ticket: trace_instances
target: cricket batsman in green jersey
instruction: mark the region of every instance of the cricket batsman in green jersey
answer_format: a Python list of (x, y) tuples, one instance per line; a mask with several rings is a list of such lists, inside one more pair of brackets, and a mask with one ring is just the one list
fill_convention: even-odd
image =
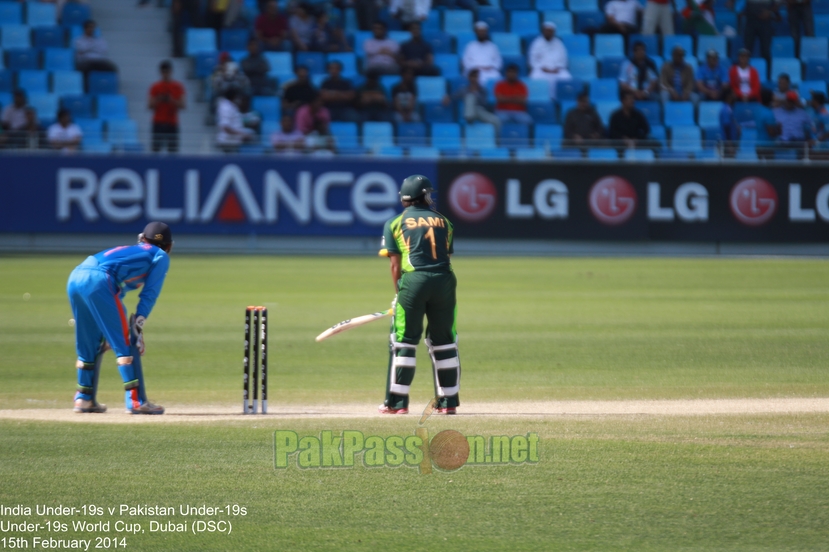
[(445, 217), (431, 208), (433, 187), (429, 179), (421, 175), (411, 175), (401, 185), (400, 198), (405, 211), (385, 223), (381, 254), (390, 258), (391, 274), (397, 295), (392, 305), (393, 315), (390, 339), (390, 353), (386, 399), (379, 411), (385, 414), (408, 414), (410, 384), (414, 377), (416, 362), (416, 348), (423, 332), (424, 314), (428, 322), (425, 340), (433, 369), (435, 388), (436, 414), (455, 414), (459, 405), (460, 369), (456, 329), (456, 278), (451, 266), (450, 257), (453, 253), (453, 226)]

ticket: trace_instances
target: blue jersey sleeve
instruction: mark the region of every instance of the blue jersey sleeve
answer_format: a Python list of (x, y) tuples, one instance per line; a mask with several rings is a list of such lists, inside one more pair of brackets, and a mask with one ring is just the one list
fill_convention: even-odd
[(169, 268), (169, 258), (166, 252), (159, 249), (154, 257), (146, 276), (145, 283), (143, 289), (139, 295), (139, 302), (136, 309), (136, 315), (147, 318), (152, 310), (160, 293)]

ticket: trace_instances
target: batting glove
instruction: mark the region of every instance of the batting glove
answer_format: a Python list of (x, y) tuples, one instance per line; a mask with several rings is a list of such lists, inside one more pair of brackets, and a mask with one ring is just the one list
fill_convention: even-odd
[(395, 295), (391, 303), (391, 309), (393, 315), (396, 311), (397, 299), (397, 295)]

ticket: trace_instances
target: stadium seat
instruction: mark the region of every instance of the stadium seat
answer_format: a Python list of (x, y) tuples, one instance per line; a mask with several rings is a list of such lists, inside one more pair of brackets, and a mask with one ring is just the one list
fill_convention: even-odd
[(450, 105), (445, 106), (440, 102), (433, 101), (431, 102), (423, 103), (423, 117), (425, 122), (430, 123), (448, 123), (455, 121), (454, 105)]
[(127, 109), (127, 101), (125, 96), (116, 94), (107, 94), (97, 96), (97, 112), (98, 118), (107, 120), (116, 119), (129, 119)]
[(573, 34), (573, 16), (569, 11), (557, 10), (548, 10), (543, 12), (542, 23), (548, 21), (553, 22), (556, 26), (556, 36), (562, 38)]
[(609, 78), (605, 79), (595, 79), (590, 84), (590, 100), (592, 103), (606, 101), (618, 102), (619, 96), (619, 86), (618, 79)]
[(699, 111), (698, 122), (699, 126), (704, 128), (713, 127), (720, 127), (720, 113), (724, 103), (716, 101), (717, 102), (699, 102)]
[(15, 2), (10, 2), (6, 1), (4, 2), (0, 2), (0, 25), (4, 26), (7, 25), (23, 25), (22, 4)]
[(334, 139), (338, 151), (342, 153), (353, 153), (363, 151), (359, 144), (358, 128), (356, 123), (342, 122), (331, 122), (330, 127), (331, 133)]
[(649, 137), (653, 140), (658, 141), (661, 145), (662, 149), (667, 146), (667, 137), (666, 131), (664, 126), (660, 125), (655, 125), (651, 127), (651, 131)]
[(670, 58), (673, 48), (677, 45), (681, 46), (689, 57), (693, 52), (693, 44), (692, 37), (688, 35), (669, 35), (663, 37), (662, 41), (663, 45), (662, 47), (663, 57), (666, 59)]
[(429, 11), (426, 19), (421, 23), (423, 34), (427, 33), (438, 32), (441, 30), (441, 11), (439, 10), (433, 9)]
[(396, 137), (398, 145), (406, 147), (415, 146), (427, 146), (426, 127), (425, 123), (415, 122), (397, 123)]
[(0, 70), (0, 93), (9, 93), (14, 90), (13, 75), (12, 71), (4, 70)]
[(759, 105), (753, 102), (736, 102), (733, 107), (733, 114), (736, 122), (739, 123), (754, 122), (756, 109)]
[(354, 52), (358, 57), (363, 58), (365, 57), (364, 45), (365, 41), (373, 37), (373, 33), (370, 31), (355, 31), (352, 36), (352, 40), (353, 44)]
[(362, 126), (362, 146), (370, 150), (377, 150), (384, 146), (394, 144), (394, 131), (391, 123), (385, 122), (365, 122)]
[(761, 82), (765, 81), (769, 78), (768, 75), (768, 64), (764, 58), (752, 57), (750, 60), (750, 65), (758, 71)]
[(247, 42), (251, 35), (250, 31), (247, 29), (231, 28), (225, 28), (220, 31), (219, 49), (223, 51), (234, 50), (245, 50), (247, 46)]
[(721, 60), (728, 59), (727, 43), (724, 36), (716, 36), (702, 35), (697, 38), (697, 48), (696, 53), (697, 57), (700, 61), (704, 60), (708, 51), (713, 49), (713, 50), (717, 51)]
[(473, 30), (473, 16), (471, 11), (465, 10), (448, 10), (444, 12), (443, 23), (443, 31), (451, 35), (456, 35), (460, 32), (467, 32), (471, 33)]
[(424, 40), (431, 46), (434, 54), (445, 53), (454, 53), (453, 40), (452, 36), (443, 32), (424, 32), (423, 35)]
[(7, 68), (11, 70), (34, 70), (39, 69), (39, 50), (28, 48), (9, 49), (6, 53), (7, 57)]
[(552, 155), (554, 159), (568, 160), (566, 159), (573, 160), (582, 159), (583, 157), (581, 149), (575, 148), (570, 148), (566, 149), (560, 149), (552, 151)]
[(444, 153), (449, 152), (457, 152), (461, 150), (461, 133), (460, 126), (455, 123), (433, 123), (431, 127), (431, 145)]
[(446, 92), (446, 79), (443, 77), (422, 77), (416, 77), (416, 83), (418, 94), (418, 103), (437, 102), (442, 102)]
[(62, 95), (60, 99), (60, 107), (68, 110), (71, 112), (73, 119), (77, 119), (81, 118), (86, 119), (93, 117), (93, 102), (91, 96), (81, 95)]
[(493, 32), (491, 35), (492, 42), (497, 45), (503, 57), (512, 56), (522, 56), (520, 37), (511, 33), (499, 32)]
[(18, 48), (28, 48), (31, 46), (30, 37), (30, 28), (25, 25), (3, 25), (0, 29), (0, 45), (3, 49)]
[(529, 79), (524, 82), (527, 87), (528, 91), (527, 103), (528, 102), (550, 103), (550, 85), (546, 80), (536, 79)]
[(662, 114), (662, 104), (657, 101), (637, 101), (635, 105), (645, 116), (651, 126), (656, 125), (663, 125)]
[(590, 12), (599, 11), (599, 5), (597, 0), (568, 0), (568, 9), (572, 12)]
[(591, 160), (602, 161), (618, 161), (618, 154), (616, 150), (611, 148), (590, 148), (587, 152), (587, 158)]
[(251, 106), (253, 110), (259, 113), (263, 121), (276, 122), (280, 121), (281, 111), (281, 103), (279, 98), (268, 96), (254, 96), (252, 99)]
[(401, 77), (398, 75), (381, 75), (380, 78), (380, 84), (382, 85), (387, 96), (391, 98), (391, 94), (393, 87), (397, 85), (401, 81)]
[(509, 123), (502, 125), (500, 133), (500, 144), (502, 147), (517, 148), (522, 148), (529, 147), (529, 125), (523, 124)]
[(402, 158), (404, 155), (403, 148), (396, 146), (383, 145), (374, 150), (374, 154), (380, 157), (398, 158)]
[(210, 76), (214, 70), (218, 62), (219, 52), (202, 52), (197, 54), (193, 57), (194, 61), (194, 70), (195, 76), (199, 79), (204, 79)]
[(776, 36), (772, 38), (771, 51), (772, 58), (795, 58), (794, 39), (790, 36)]
[(577, 100), (559, 100), (560, 118), (563, 123), (564, 122), (568, 113), (577, 106)]
[[(327, 56), (327, 61), (339, 61), (343, 66), (342, 75), (345, 78), (355, 78), (358, 74), (356, 57), (354, 53), (329, 53)], [(289, 64), (291, 58), (290, 54), (286, 54), (288, 62)], [(272, 72), (273, 70), (273, 63), (272, 65)]]
[(544, 102), (529, 102), (527, 105), (527, 111), (535, 123), (539, 123), (554, 124), (558, 123), (558, 119), (554, 105), (549, 99)]
[(627, 59), (624, 57), (605, 57), (599, 60), (600, 68), (600, 78), (613, 78), (618, 79), (621, 71), (621, 67)]
[(41, 125), (48, 125), (55, 122), (59, 105), (59, 99), (57, 95), (48, 93), (32, 93), (28, 95), (28, 103), (37, 113), (38, 120)]
[(653, 151), (649, 149), (625, 149), (624, 159), (632, 161), (654, 161), (655, 155)]
[(829, 60), (823, 60), (811, 59), (806, 62), (806, 79), (811, 81), (814, 80), (829, 80)]
[(304, 66), (308, 68), (310, 75), (323, 74), (327, 73), (327, 70), (325, 56), (322, 52), (297, 52), (295, 55), (295, 62), (297, 67)]
[(407, 31), (399, 30), (390, 30), (388, 33), (388, 38), (392, 40), (401, 44), (410, 40), (411, 40), (411, 33)]
[(567, 9), (565, 4), (565, 0), (535, 0), (535, 9), (541, 12), (550, 11), (563, 11)]
[(829, 59), (829, 40), (825, 37), (802, 37), (800, 47), (800, 59), (805, 62), (812, 59), (824, 60)]
[(456, 52), (461, 58), (467, 45), (467, 44), (476, 40), (474, 33), (470, 32), (459, 32), (455, 34)]
[(596, 110), (600, 117), (603, 123), (607, 127), (609, 124), (610, 118), (613, 113), (621, 107), (620, 101), (616, 99), (612, 101), (601, 101), (595, 103)]
[(483, 21), (488, 24), (490, 33), (501, 32), (506, 32), (506, 19), (504, 13), (500, 8), (492, 6), (480, 6), (477, 10), (477, 21)]
[(441, 74), (445, 79), (449, 79), (458, 77), (461, 75), (460, 70), (460, 60), (458, 55), (454, 54), (448, 54), (445, 53), (441, 54), (434, 54), (434, 64), (441, 69)]
[(44, 69), (49, 71), (68, 70), (74, 70), (74, 58), (72, 49), (64, 48), (49, 48), (44, 50)]
[(13, 99), (12, 98), (12, 94), (8, 92), (0, 92), (0, 107), (3, 107), (12, 103)]
[(212, 52), (217, 50), (216, 37), (215, 30), (211, 29), (192, 28), (188, 28), (185, 37), (185, 53), (188, 57), (203, 52)]
[(512, 11), (510, 14), (510, 32), (519, 35), (538, 35), (540, 27), (539, 20), (539, 15), (537, 11), (525, 11)]
[(596, 61), (594, 57), (590, 56), (571, 56), (569, 59), (569, 70), (573, 78), (576, 79), (589, 81), (596, 78)]
[(52, 73), (52, 92), (60, 96), (75, 95), (81, 95), (84, 93), (83, 86), (83, 74), (77, 71), (56, 71)]
[(17, 78), (17, 87), (25, 90), (28, 94), (39, 93), (49, 93), (48, 80), (48, 72), (40, 70), (25, 70), (18, 72)]
[(119, 94), (118, 73), (91, 71), (88, 75), (87, 80), (88, 88), (88, 92), (93, 95), (108, 94)]
[(103, 120), (90, 117), (85, 117), (77, 116), (73, 113), (74, 122), (81, 130), (83, 134), (82, 143), (85, 150), (88, 145), (103, 142)]
[(74, 26), (82, 26), (85, 21), (91, 19), (91, 10), (88, 5), (72, 2), (68, 2), (63, 5), (61, 16), (61, 25), (65, 27)]
[(811, 91), (816, 91), (825, 94), (827, 93), (827, 85), (826, 81), (820, 80), (815, 80), (805, 81), (805, 80), (799, 85), (798, 89), (803, 97), (804, 95), (804, 99), (808, 99)]
[(466, 148), (475, 152), (487, 149), (491, 149), (496, 147), (495, 138), (495, 130), (493, 125), (484, 123), (477, 123), (475, 124), (466, 125), (464, 135)]
[(560, 81), (556, 83), (556, 99), (559, 101), (576, 100), (577, 96), (585, 87), (585, 82), (580, 79), (575, 78), (570, 81)]
[(665, 126), (671, 127), (673, 126), (694, 125), (694, 106), (692, 102), (666, 102), (664, 105), (664, 116)]
[(478, 152), (480, 158), (485, 159), (511, 159), (510, 151), (508, 148), (498, 147), (483, 149)]
[(590, 56), (590, 38), (586, 35), (578, 34), (580, 35), (569, 35), (561, 37), (560, 38), (567, 50), (568, 57), (579, 56)]
[[(514, 12), (514, 10), (533, 10), (534, 8), (532, 0), (501, 0), (501, 7), (505, 10), (509, 10)], [(540, 9), (536, 7), (535, 9)]]
[(813, 0), (812, 4), (813, 14), (829, 14), (829, 0)]
[(521, 160), (540, 160), (545, 159), (548, 157), (546, 149), (541, 148), (520, 148), (515, 150), (515, 155), (516, 159)]
[(49, 48), (64, 48), (65, 31), (60, 27), (56, 26), (49, 26), (47, 27), (38, 27), (33, 29), (33, 46), (40, 49)]
[(792, 83), (797, 84), (801, 82), (802, 78), (802, 69), (800, 60), (793, 58), (772, 58), (771, 71), (770, 77), (772, 81), (776, 81), (780, 73), (787, 73), (790, 77)]
[(512, 55), (514, 56), (503, 56), (503, 63), (504, 67), (511, 65), (517, 65), (519, 72), (519, 76), (523, 77), (527, 76), (528, 72), (527, 63), (526, 57), (518, 55), (518, 56)]
[(561, 147), (561, 142), (563, 134), (563, 129), (561, 125), (541, 124), (536, 124), (534, 128), (534, 144), (536, 148), (542, 148), (548, 151), (557, 150)]
[(409, 149), (409, 158), (428, 159), (438, 159), (440, 156), (440, 152), (437, 147), (421, 146), (416, 146)]
[(575, 12), (575, 31), (579, 33), (583, 33), (592, 28), (600, 28), (605, 22), (605, 17), (603, 13), (599, 11), (593, 12)]
[(138, 137), (138, 131), (137, 124), (134, 120), (127, 118), (122, 119), (107, 120), (107, 133), (108, 141), (115, 149), (127, 151), (140, 151), (141, 147)]
[(620, 52), (624, 51), (624, 43), (621, 35), (613, 34), (596, 34), (594, 37), (594, 50), (593, 54), (597, 59), (601, 59), (605, 57), (611, 57), (618, 56)]
[(279, 79), (280, 84), (294, 79), (294, 75), (293, 60), (291, 54), (286, 52), (266, 52), (262, 54), (267, 60), (270, 66), (269, 76)]
[(702, 150), (700, 127), (693, 125), (678, 125), (671, 128), (671, 150), (675, 152), (680, 152), (695, 153)]
[(56, 8), (55, 4), (36, 2), (26, 2), (26, 23), (31, 27), (53, 26), (57, 24)]

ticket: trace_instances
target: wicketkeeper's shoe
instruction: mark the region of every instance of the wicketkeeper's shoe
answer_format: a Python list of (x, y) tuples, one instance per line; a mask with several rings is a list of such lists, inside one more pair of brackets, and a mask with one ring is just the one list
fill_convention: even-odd
[(393, 409), (385, 405), (380, 405), (378, 408), (378, 412), (382, 414), (408, 414), (409, 412), (408, 408)]
[(107, 409), (106, 405), (83, 399), (77, 399), (74, 403), (74, 409), (73, 409), (75, 413), (104, 413)]
[(456, 407), (447, 407), (443, 408), (436, 408), (435, 411), (436, 414), (449, 415), (455, 415), (456, 413)]
[(165, 411), (164, 407), (154, 404), (148, 401), (137, 408), (129, 409), (125, 410), (128, 414), (159, 415), (164, 413)]

